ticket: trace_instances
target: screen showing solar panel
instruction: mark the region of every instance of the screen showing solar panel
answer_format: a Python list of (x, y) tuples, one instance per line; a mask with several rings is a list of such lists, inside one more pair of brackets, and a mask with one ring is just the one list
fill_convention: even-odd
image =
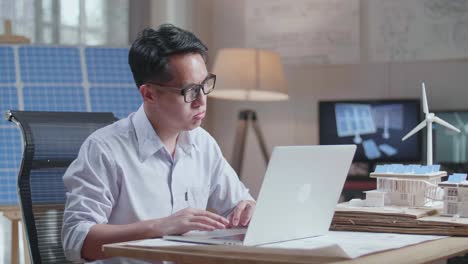
[(448, 122), (459, 129), (462, 132), (457, 133), (444, 127), (434, 123), (435, 134), (434, 143), (434, 160), (441, 163), (455, 163), (459, 164), (468, 162), (468, 150), (467, 146), (468, 136), (468, 110), (443, 110), (433, 112), (438, 116), (438, 117)]
[(372, 100), (346, 101), (325, 101), (319, 102), (319, 116), (320, 144), (326, 145), (341, 144), (356, 144), (358, 147), (355, 156), (354, 161), (368, 162), (375, 162), (379, 161), (386, 162), (396, 161), (401, 162), (416, 162), (421, 160), (421, 136), (418, 134), (402, 143), (401, 138), (419, 123), (420, 109), (419, 100)]
[(140, 94), (135, 86), (123, 87), (106, 87), (101, 86), (97, 87), (91, 87), (90, 91), (91, 107), (93, 112), (113, 112), (119, 119), (122, 118), (127, 117), (129, 113), (136, 111), (141, 104), (142, 104), (142, 100)]
[(29, 84), (59, 83), (64, 84), (81, 84), (83, 79), (81, 67), (79, 48), (75, 47), (64, 47), (42, 46), (21, 46), (19, 49), (19, 58), (21, 78), (22, 82)]
[(16, 82), (15, 69), (14, 57), (13, 48), (8, 46), (0, 46), (0, 84), (13, 84)]
[(45, 111), (65, 111), (86, 112), (86, 104), (83, 89), (81, 86), (58, 87), (40, 86), (25, 86), (23, 91), (24, 97), (24, 110)]
[(100, 47), (94, 48), (89, 47), (85, 49), (86, 65), (88, 76), (88, 81), (91, 85), (96, 84), (102, 84), (109, 85), (113, 84), (117, 85), (122, 84), (134, 85), (134, 81), (128, 63), (128, 48), (104, 48)]

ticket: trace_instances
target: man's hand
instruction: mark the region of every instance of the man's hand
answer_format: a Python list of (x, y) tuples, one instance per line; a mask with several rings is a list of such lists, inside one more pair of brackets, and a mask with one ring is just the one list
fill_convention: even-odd
[(221, 216), (211, 212), (199, 209), (191, 208), (185, 208), (168, 217), (160, 219), (159, 228), (163, 234), (159, 236), (178, 234), (182, 234), (194, 230), (207, 231), (211, 231), (217, 229), (224, 229), (230, 223), (227, 219)]
[(229, 227), (246, 226), (249, 224), (250, 220), (255, 209), (256, 203), (255, 201), (249, 200), (244, 200), (240, 202), (239, 203), (234, 209), (228, 216), (229, 222)]

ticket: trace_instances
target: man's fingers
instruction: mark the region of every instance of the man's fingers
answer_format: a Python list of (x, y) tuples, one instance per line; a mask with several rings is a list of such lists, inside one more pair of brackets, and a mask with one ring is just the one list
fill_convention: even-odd
[(224, 224), (225, 225), (229, 224), (229, 220), (221, 216), (211, 212), (202, 210), (201, 210), (194, 212), (194, 216), (203, 216), (208, 217)]
[(240, 219), (240, 223), (242, 226), (246, 226), (249, 222), (252, 216), (253, 212), (253, 205), (249, 203), (248, 202), (244, 210), (241, 215)]
[(238, 226), (240, 218), (241, 215), (245, 208), (246, 204), (245, 202), (240, 202), (236, 207), (233, 212), (232, 222), (231, 220), (231, 222), (233, 226)]
[(207, 231), (212, 231), (216, 229), (215, 227), (198, 222), (191, 222), (189, 226), (190, 230)]
[(222, 229), (226, 227), (226, 226), (224, 223), (220, 222), (208, 217), (204, 216), (193, 216), (190, 220), (190, 222), (195, 222), (200, 223), (211, 226), (217, 229)]

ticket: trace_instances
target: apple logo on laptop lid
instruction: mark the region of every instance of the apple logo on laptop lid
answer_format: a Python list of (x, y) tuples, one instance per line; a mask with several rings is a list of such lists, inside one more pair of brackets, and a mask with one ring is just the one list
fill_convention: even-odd
[(296, 197), (298, 202), (303, 203), (308, 199), (311, 193), (311, 184), (309, 183), (305, 183), (307, 184), (303, 184), (298, 190), (297, 197)]

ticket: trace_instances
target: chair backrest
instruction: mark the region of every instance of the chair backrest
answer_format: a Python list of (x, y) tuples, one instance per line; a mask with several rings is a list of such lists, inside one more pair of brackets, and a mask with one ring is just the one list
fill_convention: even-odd
[(29, 244), (29, 252), (33, 263), (69, 263), (64, 256), (61, 239), (61, 232), (66, 192), (62, 178), (65, 171), (72, 161), (76, 158), (82, 143), (91, 133), (100, 128), (118, 120), (112, 113), (102, 113), (53, 112), (19, 111), (7, 111), (6, 118), (10, 121), (14, 122), (21, 128), (24, 148), (23, 157), (18, 176), (18, 192), (25, 230)]

